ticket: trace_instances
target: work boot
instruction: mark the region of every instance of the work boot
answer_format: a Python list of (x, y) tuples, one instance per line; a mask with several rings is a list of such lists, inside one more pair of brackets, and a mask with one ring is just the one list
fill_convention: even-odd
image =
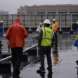
[(46, 69), (50, 72), (48, 73), (52, 73), (53, 75), (52, 68), (53, 67), (49, 67)]
[(76, 60), (76, 64), (78, 65), (78, 60)]
[(52, 70), (52, 68), (48, 67), (47, 70)]
[(17, 75), (13, 75), (13, 78), (21, 78)]
[(37, 73), (40, 74), (41, 78), (45, 78), (45, 73)]
[(37, 73), (45, 73), (45, 69), (43, 69), (40, 67), (37, 71)]
[(19, 77), (20, 71), (16, 69), (15, 70), (14, 68), (13, 77), (14, 78), (21, 78)]

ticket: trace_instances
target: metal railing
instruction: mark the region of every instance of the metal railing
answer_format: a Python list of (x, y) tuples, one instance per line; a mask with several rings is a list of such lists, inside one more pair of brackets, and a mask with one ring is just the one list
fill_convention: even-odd
[[(25, 52), (37, 46), (39, 44), (36, 44), (32, 45), (32, 46), (27, 48), (22, 51)], [(11, 58), (12, 56), (11, 55), (7, 57), (0, 60), (0, 63), (7, 60)]]
[(4, 27), (8, 27), (9, 25), (13, 24), (16, 17), (22, 18), (21, 19), (22, 21), (24, 26), (29, 28), (30, 30), (32, 26), (33, 27), (37, 27), (38, 26), (40, 22), (42, 22), (46, 19), (48, 18), (48, 20), (49, 18), (52, 23), (52, 19), (55, 18), (59, 25), (61, 31), (62, 26), (63, 27), (71, 27), (71, 31), (72, 29), (72, 23), (76, 23), (78, 20), (78, 13), (68, 13), (70, 14), (66, 13), (61, 13), (63, 14), (18, 14), (20, 15), (16, 14), (2, 15), (0, 15), (0, 20), (3, 20), (4, 22)]

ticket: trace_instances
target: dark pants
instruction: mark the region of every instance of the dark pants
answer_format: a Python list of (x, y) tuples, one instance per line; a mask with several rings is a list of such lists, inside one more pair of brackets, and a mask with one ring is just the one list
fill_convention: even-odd
[(22, 55), (23, 53), (23, 48), (17, 47), (15, 48), (11, 48), (12, 56), (12, 62), (14, 71), (13, 74), (15, 75), (19, 75), (20, 73), (19, 67), (20, 67)]
[(41, 68), (44, 69), (45, 69), (44, 64), (44, 55), (46, 55), (47, 59), (47, 61), (48, 67), (52, 67), (52, 63), (51, 56), (51, 47), (44, 47), (40, 46), (39, 49), (40, 56)]
[(58, 52), (58, 37), (57, 32), (58, 31), (54, 32), (54, 38), (55, 42), (53, 52), (53, 54), (57, 54)]
[(2, 54), (2, 44), (0, 40), (0, 54)]

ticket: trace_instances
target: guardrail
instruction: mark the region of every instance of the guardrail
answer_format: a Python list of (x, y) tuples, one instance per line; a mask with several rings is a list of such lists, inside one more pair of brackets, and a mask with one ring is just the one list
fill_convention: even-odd
[[(37, 46), (39, 44), (33, 44), (32, 46), (27, 48), (22, 51), (25, 52), (26, 52), (26, 51), (31, 49)], [(12, 56), (11, 55), (7, 57), (0, 60), (0, 63), (7, 60), (11, 58)]]
[[(33, 27), (37, 28), (37, 27), (39, 24), (39, 22), (42, 22), (46, 19), (50, 19), (51, 23), (53, 18), (54, 20), (54, 17), (57, 21), (59, 25), (60, 31), (63, 25), (64, 26), (67, 27), (65, 26), (70, 26), (72, 31), (72, 23), (76, 23), (78, 20), (78, 13), (60, 13), (56, 14), (52, 13), (54, 14), (10, 14), (4, 15), (0, 15), (0, 20), (3, 20), (4, 22), (4, 28), (8, 27), (7, 28), (12, 24), (13, 24), (13, 23), (15, 19), (15, 18), (19, 17), (22, 21), (24, 26), (26, 26), (27, 29), (27, 26), (29, 30), (30, 29)], [(30, 19), (31, 18), (33, 19)], [(5, 19), (6, 19), (6, 20), (5, 21)]]

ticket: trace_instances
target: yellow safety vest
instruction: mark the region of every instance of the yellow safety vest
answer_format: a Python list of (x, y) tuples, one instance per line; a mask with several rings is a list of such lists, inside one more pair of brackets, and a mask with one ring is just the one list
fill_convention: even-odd
[(52, 30), (48, 27), (43, 27), (42, 30), (43, 35), (42, 36), (41, 46), (51, 46), (52, 40), (54, 34)]
[(78, 34), (77, 32), (75, 40), (78, 40)]
[(52, 25), (52, 30), (55, 30), (55, 24)]

